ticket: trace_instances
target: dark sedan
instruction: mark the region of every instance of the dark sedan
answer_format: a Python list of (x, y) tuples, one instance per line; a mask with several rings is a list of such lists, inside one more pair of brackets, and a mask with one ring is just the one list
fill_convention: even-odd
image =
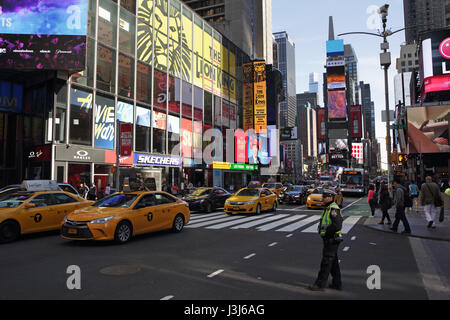
[(292, 203), (298, 204), (302, 204), (306, 203), (307, 195), (307, 190), (308, 190), (307, 186), (295, 185), (287, 188), (283, 193), (283, 195), (281, 199), (283, 203), (289, 204)]
[(211, 212), (218, 208), (224, 208), (225, 202), (232, 194), (222, 188), (217, 187), (209, 188), (197, 188), (194, 192), (183, 198), (183, 200), (189, 204), (189, 209), (192, 211), (196, 211)]

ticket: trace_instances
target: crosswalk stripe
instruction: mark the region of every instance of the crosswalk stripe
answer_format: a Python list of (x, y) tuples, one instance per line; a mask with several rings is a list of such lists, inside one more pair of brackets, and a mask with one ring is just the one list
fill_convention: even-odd
[(360, 220), (361, 216), (350, 216), (345, 220), (344, 220), (342, 228), (342, 234), (344, 234), (348, 233), (359, 220)]
[(207, 227), (207, 229), (221, 229), (230, 226), (238, 224), (245, 222), (251, 221), (264, 218), (265, 217), (270, 216), (270, 214), (266, 214), (264, 215), (248, 217), (243, 219), (236, 220), (236, 221), (227, 222), (220, 224)]
[(299, 221), (299, 222), (288, 225), (280, 229), (275, 230), (277, 231), (282, 232), (291, 232), (296, 230), (308, 224), (318, 220), (320, 219), (320, 216), (316, 215), (317, 216), (312, 216), (306, 219)]
[(270, 216), (266, 218), (264, 218), (264, 219), (246, 223), (246, 224), (236, 226), (231, 228), (232, 229), (244, 229), (249, 228), (254, 226), (263, 224), (267, 222), (288, 216), (288, 214), (279, 214), (277, 215)]
[(190, 224), (186, 225), (185, 228), (196, 228), (214, 224), (219, 222), (223, 222), (237, 219), (241, 219), (244, 217), (240, 216), (236, 216), (232, 217), (227, 216), (227, 217), (219, 219), (216, 219), (212, 221), (206, 221), (198, 223)]
[(209, 214), (205, 215), (207, 214), (196, 216), (192, 216), (192, 214), (190, 220), (196, 221), (207, 218), (222, 216), (225, 213), (223, 212), (218, 212), (220, 213)]
[(318, 231), (318, 227), (319, 223), (318, 222), (314, 224), (306, 229), (302, 230), (302, 232), (307, 233), (317, 233)]
[(256, 228), (260, 231), (266, 231), (282, 225), (291, 222), (298, 220), (306, 216), (304, 215), (294, 215), (281, 220), (258, 227)]

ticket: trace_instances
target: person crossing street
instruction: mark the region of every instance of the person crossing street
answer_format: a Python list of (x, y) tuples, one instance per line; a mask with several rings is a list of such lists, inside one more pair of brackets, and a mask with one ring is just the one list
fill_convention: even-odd
[(328, 287), (337, 290), (342, 290), (342, 285), (338, 254), (338, 248), (343, 239), (341, 233), (343, 221), (339, 206), (334, 201), (336, 194), (330, 190), (324, 190), (323, 196), (326, 206), (319, 222), (318, 231), (323, 241), (323, 245), (322, 258), (320, 268), (317, 278), (313, 285), (310, 285), (308, 288), (313, 291), (323, 291), (327, 283), (330, 273), (332, 277), (332, 282)]

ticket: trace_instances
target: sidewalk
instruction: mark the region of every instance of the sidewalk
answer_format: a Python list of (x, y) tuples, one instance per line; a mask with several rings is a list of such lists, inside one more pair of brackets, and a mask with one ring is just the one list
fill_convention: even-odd
[[(414, 209), (411, 213), (407, 211), (406, 215), (411, 228), (411, 234), (406, 236), (445, 241), (450, 241), (450, 209), (445, 209), (445, 217), (442, 223), (439, 222), (439, 213), (436, 219), (436, 229), (427, 228), (427, 223), (423, 208), (419, 206), (418, 213)], [(377, 209), (374, 217), (370, 216), (367, 218), (364, 224), (368, 228), (380, 231), (392, 233), (397, 233), (388, 229), (393, 225), (379, 225), (381, 218), (381, 213), (379, 209)], [(395, 209), (390, 209), (389, 213), (392, 223), (395, 221)], [(399, 233), (404, 230), (402, 222), (400, 222), (398, 229), (399, 236), (405, 236), (405, 235)], [(440, 212), (440, 208), (438, 208), (438, 212)]]

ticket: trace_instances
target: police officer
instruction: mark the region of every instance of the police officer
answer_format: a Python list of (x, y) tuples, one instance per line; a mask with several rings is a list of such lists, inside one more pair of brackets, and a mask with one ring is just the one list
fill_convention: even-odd
[(339, 206), (334, 201), (336, 195), (337, 194), (330, 190), (323, 190), (323, 197), (326, 207), (323, 213), (322, 213), (318, 228), (318, 231), (323, 240), (324, 247), (323, 248), (322, 259), (319, 272), (316, 280), (314, 284), (309, 286), (309, 289), (313, 291), (323, 291), (327, 283), (330, 272), (332, 277), (332, 282), (329, 286), (331, 289), (342, 290), (341, 276), (338, 257), (337, 254), (339, 245), (342, 241), (342, 236), (341, 232), (343, 220), (341, 215)]

